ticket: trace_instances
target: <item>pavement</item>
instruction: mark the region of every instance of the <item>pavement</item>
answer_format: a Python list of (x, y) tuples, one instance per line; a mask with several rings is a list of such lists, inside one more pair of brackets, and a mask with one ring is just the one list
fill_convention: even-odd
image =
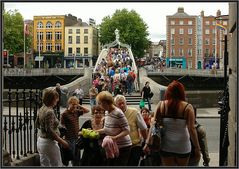
[[(197, 111), (197, 118), (220, 118), (220, 116), (218, 113), (218, 108), (198, 108)], [(210, 153), (209, 151), (210, 159), (211, 157), (210, 166), (214, 167), (218, 167), (219, 165), (219, 152), (217, 153)], [(80, 117), (79, 121), (80, 125), (80, 126), (87, 120), (91, 117), (91, 113), (87, 113)], [(3, 111), (2, 114), (4, 115), (8, 115), (9, 113), (8, 107), (3, 107)], [(14, 115), (16, 114), (16, 108), (12, 108), (11, 110), (11, 114)], [(156, 104), (152, 104), (152, 110), (155, 110), (157, 105)], [(21, 112), (23, 116), (23, 108), (19, 108), (19, 115)], [(90, 105), (83, 104), (83, 106), (89, 109), (90, 109)], [(129, 106), (134, 107), (138, 109), (139, 109), (139, 106), (137, 105), (131, 105)], [(63, 111), (67, 108), (61, 107), (60, 111), (62, 112), (60, 113), (65, 112)], [(201, 158), (199, 166), (203, 166), (203, 161)], [(147, 105), (146, 106), (147, 108)]]

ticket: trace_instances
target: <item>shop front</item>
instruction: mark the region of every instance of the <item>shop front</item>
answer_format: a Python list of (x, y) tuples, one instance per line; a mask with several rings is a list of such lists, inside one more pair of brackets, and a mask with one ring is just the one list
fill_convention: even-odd
[(182, 57), (170, 57), (172, 58), (167, 57), (166, 60), (166, 64), (168, 68), (177, 68), (186, 69), (187, 65), (186, 67), (186, 58)]

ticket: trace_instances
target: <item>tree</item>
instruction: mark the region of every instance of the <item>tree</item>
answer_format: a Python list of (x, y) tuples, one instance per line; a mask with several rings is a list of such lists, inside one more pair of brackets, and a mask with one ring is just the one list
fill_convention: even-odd
[(143, 57), (144, 55), (144, 49), (148, 49), (150, 42), (149, 44), (148, 34), (149, 36), (148, 30), (147, 32), (148, 27), (147, 25), (136, 11), (133, 10), (129, 11), (127, 9), (123, 9), (121, 10), (116, 10), (116, 11), (112, 16), (112, 17), (108, 16), (104, 17), (101, 24), (99, 25), (100, 31), (100, 41), (102, 44), (106, 44), (114, 41), (115, 40), (115, 36), (114, 32), (116, 28), (117, 29), (119, 30), (120, 38), (119, 37), (120, 42), (127, 44), (129, 44), (134, 55), (135, 56), (139, 57)]
[[(4, 49), (6, 49), (10, 51), (10, 53), (14, 53), (12, 54), (23, 52), (24, 50), (24, 21), (22, 16), (17, 10), (11, 11), (4, 11), (3, 16), (4, 23), (3, 28), (3, 35)], [(32, 40), (30, 36), (26, 36), (25, 43), (26, 47), (26, 51), (31, 48), (31, 42)]]

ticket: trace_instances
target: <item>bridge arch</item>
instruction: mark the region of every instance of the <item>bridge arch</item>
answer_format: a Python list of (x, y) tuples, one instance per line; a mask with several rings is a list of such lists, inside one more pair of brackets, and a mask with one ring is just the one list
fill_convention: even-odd
[(131, 46), (127, 44), (121, 43), (119, 40), (119, 31), (116, 29), (115, 31), (116, 37), (115, 41), (111, 42), (112, 43), (106, 44), (104, 45), (100, 54), (95, 65), (93, 73), (94, 72), (96, 72), (97, 65), (101, 62), (103, 58), (106, 60), (106, 56), (107, 57), (109, 53), (111, 48), (117, 46), (119, 47), (117, 48), (123, 47), (127, 49), (129, 54), (129, 56), (132, 61), (132, 70), (134, 70), (135, 74), (138, 74), (138, 71), (131, 48)]

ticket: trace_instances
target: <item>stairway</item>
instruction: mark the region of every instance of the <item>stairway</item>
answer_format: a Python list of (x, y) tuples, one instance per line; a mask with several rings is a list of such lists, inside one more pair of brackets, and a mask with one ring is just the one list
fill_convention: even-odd
[[(131, 95), (126, 94), (125, 96), (127, 101), (127, 105), (139, 105), (140, 100), (142, 99), (139, 92), (133, 92), (135, 93), (131, 93), (133, 94)], [(86, 96), (83, 100), (83, 104), (90, 104), (89, 97), (90, 96)], [(147, 104), (146, 100), (145, 103), (146, 104)]]

